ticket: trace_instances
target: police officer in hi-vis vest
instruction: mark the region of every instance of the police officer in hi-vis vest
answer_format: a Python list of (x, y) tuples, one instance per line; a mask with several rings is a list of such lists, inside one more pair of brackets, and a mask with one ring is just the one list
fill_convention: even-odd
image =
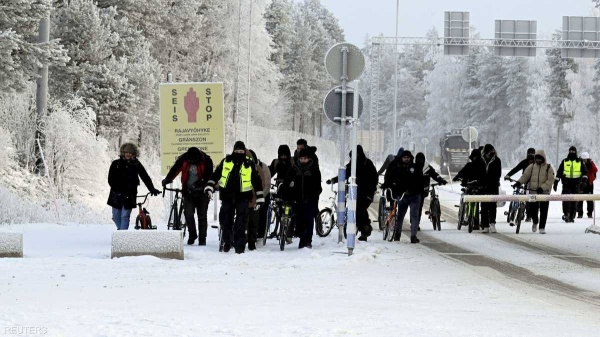
[(204, 191), (211, 198), (214, 191), (215, 185), (219, 186), (221, 205), (219, 216), (220, 225), (222, 226), (223, 244), (223, 251), (228, 252), (232, 245), (232, 230), (233, 232), (233, 244), (236, 253), (240, 254), (245, 252), (245, 244), (244, 221), (249, 212), (249, 207), (248, 203), (253, 197), (253, 190), (256, 191), (256, 203), (259, 207), (264, 202), (263, 189), (261, 179), (252, 160), (247, 157), (245, 144), (241, 141), (237, 141), (234, 146), (234, 150), (232, 154), (226, 156), (216, 168)]
[[(588, 171), (586, 167), (578, 157), (576, 146), (571, 146), (569, 149), (569, 155), (561, 163), (557, 171), (553, 189), (557, 190), (558, 183), (562, 180), (562, 194), (579, 194), (582, 181), (586, 183), (588, 178), (587, 175)], [(568, 223), (573, 222), (577, 211), (577, 201), (563, 201), (563, 220)]]

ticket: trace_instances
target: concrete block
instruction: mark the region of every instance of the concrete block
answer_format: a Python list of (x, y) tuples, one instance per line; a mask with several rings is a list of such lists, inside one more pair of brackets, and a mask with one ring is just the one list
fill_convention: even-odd
[(111, 259), (120, 257), (149, 255), (161, 258), (184, 260), (183, 245), (183, 231), (163, 231), (141, 230), (121, 230), (113, 232), (112, 236), (111, 255)]

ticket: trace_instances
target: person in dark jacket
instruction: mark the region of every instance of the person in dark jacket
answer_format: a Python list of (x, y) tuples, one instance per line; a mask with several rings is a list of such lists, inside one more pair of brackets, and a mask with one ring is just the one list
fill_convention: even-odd
[(419, 243), (417, 236), (416, 237), (419, 224), (419, 208), (421, 196), (423, 177), (423, 166), (419, 164), (414, 163), (414, 158), (410, 151), (403, 151), (402, 156), (391, 162), (385, 173), (383, 188), (390, 188), (393, 196), (398, 201), (396, 217), (397, 231), (393, 240), (399, 242), (402, 224), (408, 208), (410, 207), (411, 239), (411, 243)]
[[(570, 146), (568, 157), (562, 160), (556, 173), (556, 176), (553, 187), (556, 192), (559, 181), (562, 181), (562, 194), (579, 194), (581, 190), (581, 184), (588, 182), (588, 171), (586, 166), (577, 155), (577, 150), (575, 146)], [(577, 201), (563, 201), (563, 220), (568, 223), (574, 222), (577, 209)]]
[[(594, 183), (598, 170), (594, 162), (590, 157), (589, 152), (582, 152), (581, 159), (585, 165), (588, 171), (588, 183), (582, 183), (582, 194), (594, 194)], [(594, 201), (587, 201), (587, 218), (593, 218), (594, 206)], [(580, 200), (577, 204), (577, 208), (578, 218), (582, 218), (584, 213), (583, 206), (584, 202)]]
[(110, 187), (110, 192), (107, 204), (112, 207), (112, 218), (118, 230), (127, 230), (129, 226), (130, 217), (132, 209), (136, 207), (137, 188), (140, 184), (140, 177), (153, 197), (161, 193), (155, 188), (147, 172), (144, 167), (138, 159), (139, 153), (138, 147), (132, 143), (123, 143), (120, 148), (120, 158), (112, 162), (108, 174), (108, 183)]
[(249, 211), (249, 203), (253, 198), (254, 195), (253, 190), (256, 194), (256, 204), (260, 206), (264, 203), (263, 188), (261, 179), (252, 160), (246, 156), (246, 148), (244, 142), (238, 141), (234, 144), (234, 149), (232, 154), (226, 156), (216, 168), (204, 190), (204, 191), (210, 199), (214, 191), (215, 185), (219, 185), (219, 193), (221, 204), (219, 219), (222, 231), (223, 252), (228, 252), (233, 244), (236, 253), (240, 254), (245, 252), (245, 248), (246, 240), (244, 230), (244, 223)]
[(387, 169), (389, 165), (394, 159), (399, 158), (400, 158), (403, 152), (404, 152), (404, 148), (402, 147), (400, 147), (397, 154), (395, 155), (392, 154), (388, 155), (386, 159), (380, 168), (377, 172), (378, 175), (380, 175), (384, 174)]
[[(497, 157), (495, 149), (491, 144), (487, 144), (484, 146), (483, 157), (483, 167), (479, 166), (481, 176), (483, 181), (481, 185), (483, 188), (482, 193), (489, 195), (498, 195), (502, 170), (501, 160)], [(481, 226), (483, 230), (482, 233), (497, 233), (495, 226), (496, 222), (496, 214), (497, 202), (481, 202)]]
[(299, 249), (306, 248), (312, 248), (312, 240), (314, 225), (314, 221), (317, 213), (319, 196), (322, 192), (321, 181), (321, 173), (318, 166), (313, 162), (310, 149), (305, 148), (298, 151), (298, 159), (284, 180), (278, 192), (285, 200), (295, 202), (295, 211), (296, 223), (299, 239)]
[(288, 172), (293, 166), (293, 160), (291, 155), (291, 151), (288, 145), (283, 144), (279, 146), (278, 151), (278, 157), (272, 161), (269, 166), (269, 170), (272, 177), (275, 177), (276, 185), (280, 184), (286, 176)]
[[(208, 207), (210, 200), (203, 191), (214, 170), (212, 158), (196, 147), (191, 147), (177, 159), (162, 182), (163, 187), (171, 183), (181, 172), (181, 179), (184, 215), (188, 230), (189, 235), (187, 245), (193, 245), (197, 237), (199, 246), (205, 246), (208, 226), (207, 215)], [(198, 219), (198, 231), (196, 228), (194, 214), (197, 213)]]
[[(527, 151), (527, 157), (518, 164), (505, 175), (504, 180), (506, 181), (510, 181), (512, 176), (515, 174), (520, 170), (522, 174), (528, 166), (533, 164), (535, 163), (534, 158), (536, 151), (534, 148), (529, 148)], [(531, 215), (530, 217), (528, 210), (529, 212), (530, 207), (526, 207), (526, 211), (527, 215), (525, 221), (526, 222), (530, 222), (531, 220)]]
[(455, 176), (452, 180), (456, 182), (460, 181), (462, 186), (465, 186), (470, 183), (483, 181), (483, 177), (482, 173), (483, 163), (482, 157), (480, 149), (473, 149), (469, 157), (469, 161)]
[[(372, 202), (375, 193), (377, 189), (378, 179), (378, 175), (375, 167), (372, 161), (367, 158), (361, 145), (357, 145), (357, 155), (356, 180), (357, 188), (356, 211), (356, 220), (357, 228), (361, 233), (358, 240), (366, 242), (372, 231), (371, 221), (368, 213), (368, 209)], [(346, 166), (347, 184), (349, 181), (351, 170), (351, 160)], [(337, 176), (326, 181), (327, 185), (339, 182)], [(349, 156), (352, 157), (352, 151)]]
[(420, 223), (422, 212), (423, 207), (425, 198), (428, 196), (431, 183), (431, 178), (437, 182), (441, 185), (447, 184), (447, 181), (440, 176), (431, 165), (426, 162), (425, 154), (418, 152), (415, 158), (416, 163), (423, 166), (423, 189), (421, 193), (421, 199), (419, 209), (419, 223)]

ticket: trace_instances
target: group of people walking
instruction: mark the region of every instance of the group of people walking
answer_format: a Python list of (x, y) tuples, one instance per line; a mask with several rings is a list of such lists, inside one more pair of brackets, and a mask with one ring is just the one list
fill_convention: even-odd
[[(191, 147), (177, 159), (162, 182), (164, 187), (180, 176), (183, 196), (183, 211), (189, 233), (187, 244), (206, 245), (208, 206), (214, 192), (218, 189), (220, 202), (219, 223), (222, 228), (223, 242), (222, 250), (227, 253), (233, 247), (236, 253), (244, 253), (245, 249), (254, 250), (267, 229), (267, 215), (271, 194), (271, 183), (274, 178), (279, 198), (293, 203), (294, 219), (288, 237), (299, 238), (298, 248), (312, 248), (312, 239), (322, 180), (316, 148), (308, 145), (306, 140), (298, 139), (293, 157), (289, 145), (279, 145), (277, 157), (268, 166), (241, 141), (235, 142), (233, 150), (215, 167), (211, 157), (196, 147)], [(388, 199), (397, 201), (397, 223), (401, 224), (410, 207), (411, 243), (420, 243), (417, 237), (424, 200), (428, 195), (431, 178), (442, 185), (448, 183), (426, 161), (423, 152), (414, 157), (411, 152), (400, 148), (397, 154), (389, 156), (379, 172), (358, 144), (356, 156), (356, 182), (357, 186), (356, 219), (360, 241), (367, 241), (372, 231), (368, 211), (377, 189), (379, 175), (385, 172), (382, 188), (392, 191)], [(544, 150), (528, 149), (526, 158), (504, 176), (505, 181), (520, 170), (522, 174), (512, 187), (525, 186), (530, 194), (548, 194), (562, 182), (562, 194), (592, 193), (597, 167), (586, 151), (580, 157), (573, 145), (556, 172), (547, 161)], [(161, 192), (155, 188), (143, 165), (138, 161), (139, 151), (136, 145), (126, 142), (120, 148), (120, 158), (114, 161), (109, 169), (108, 182), (111, 188), (107, 204), (112, 207), (113, 220), (118, 230), (128, 230), (131, 211), (136, 205), (137, 188), (142, 180), (152, 195), (157, 195)], [(493, 145), (488, 144), (472, 151), (468, 162), (453, 179), (464, 185), (477, 185), (479, 193), (491, 195), (499, 194), (502, 165)], [(531, 231), (545, 234), (549, 202), (528, 202), (527, 207), (527, 219), (533, 222)], [(496, 233), (496, 203), (481, 203), (480, 222), (482, 233)], [(583, 218), (583, 202), (565, 202), (563, 204), (563, 221), (574, 222), (574, 217)], [(592, 218), (594, 203), (587, 202), (587, 216)], [(338, 177), (325, 180), (327, 184), (336, 184)], [(351, 160), (346, 166), (347, 173), (351, 171)], [(393, 240), (400, 240), (398, 232)]]

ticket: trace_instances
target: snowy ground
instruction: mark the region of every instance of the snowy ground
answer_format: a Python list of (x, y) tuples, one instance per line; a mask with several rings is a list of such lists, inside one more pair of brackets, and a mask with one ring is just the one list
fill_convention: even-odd
[[(379, 232), (374, 232), (368, 243), (359, 243), (352, 258), (345, 255), (346, 247), (335, 242), (335, 231), (327, 238), (314, 237), (314, 249), (297, 250), (296, 243), (281, 253), (275, 240), (270, 240), (264, 248), (241, 255), (218, 253), (216, 229), (210, 229), (207, 247), (185, 246), (185, 261), (160, 260), (151, 256), (109, 260), (112, 225), (75, 225), (33, 224), (5, 226), (1, 230), (24, 232), (24, 259), (0, 259), (0, 334), (26, 335), (24, 328), (40, 328), (32, 331), (49, 336), (410, 336), (597, 336), (600, 326), (600, 236), (583, 232), (592, 220), (584, 219), (568, 225), (560, 221), (560, 205), (552, 205), (547, 235), (532, 234), (527, 222), (522, 234), (516, 235), (511, 227), (501, 221), (503, 209), (498, 212), (498, 235), (458, 231), (449, 214), (441, 232), (434, 232), (427, 220), (423, 220), (420, 245), (409, 245), (405, 234), (400, 243), (383, 242)], [(446, 242), (471, 252), (462, 254), (442, 253), (435, 249)], [(444, 204), (450, 208), (458, 196), (447, 186), (440, 194)], [(487, 263), (466, 263), (465, 257), (480, 258)]]

